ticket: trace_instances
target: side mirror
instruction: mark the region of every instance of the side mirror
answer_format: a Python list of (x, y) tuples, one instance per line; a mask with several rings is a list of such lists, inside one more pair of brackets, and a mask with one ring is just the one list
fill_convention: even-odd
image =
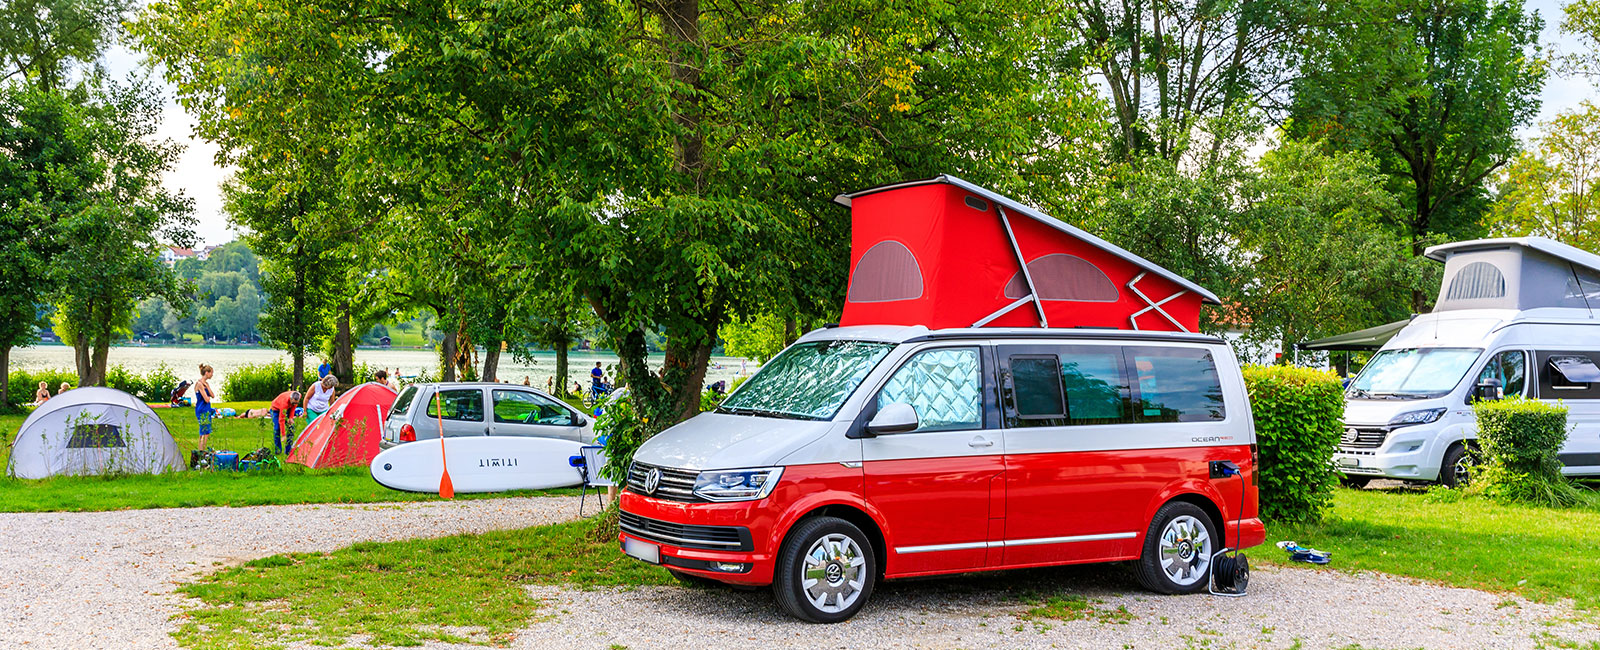
[(1475, 386), (1473, 394), (1474, 401), (1489, 401), (1498, 400), (1503, 397), (1502, 384), (1500, 380), (1493, 378), (1484, 378)]
[(885, 434), (904, 433), (916, 430), (919, 425), (919, 418), (913, 406), (902, 403), (894, 403), (881, 408), (878, 412), (866, 426), (866, 432), (873, 436)]

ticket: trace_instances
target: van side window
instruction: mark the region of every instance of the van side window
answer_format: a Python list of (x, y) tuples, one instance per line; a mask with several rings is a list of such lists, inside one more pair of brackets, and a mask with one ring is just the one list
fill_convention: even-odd
[(1219, 421), (1225, 419), (1224, 400), (1216, 367), (1209, 350), (1194, 348), (1149, 347), (1141, 346), (1126, 348), (1131, 370), (1135, 373), (1138, 398), (1135, 408), (1136, 419), (1142, 422), (1192, 422)]
[[(1523, 395), (1527, 384), (1526, 371), (1526, 354), (1518, 350), (1507, 350), (1497, 354), (1487, 362), (1480, 374), (1477, 383), (1481, 384), (1484, 380), (1493, 379), (1500, 382), (1503, 395), (1507, 397)], [(1471, 403), (1471, 396), (1469, 392), (1468, 403)]]
[(1009, 360), (1013, 397), (1012, 409), (1020, 426), (1052, 426), (1060, 424), (1066, 416), (1060, 363), (1055, 355), (1037, 355), (1033, 356), (1011, 356)]
[(1600, 354), (1581, 351), (1537, 351), (1540, 399), (1600, 399), (1600, 369), (1595, 366), (1594, 359), (1600, 358)]
[(919, 421), (918, 431), (964, 430), (981, 428), (981, 387), (979, 354), (977, 348), (942, 348), (920, 352), (913, 356), (892, 375), (878, 395), (878, 408), (897, 403), (907, 404), (915, 408)]
[(1076, 346), (1063, 349), (1061, 357), (1063, 383), (1065, 388), (1069, 424), (1078, 425), (1110, 424), (1131, 422), (1128, 401), (1128, 383), (1124, 369), (1122, 348), (1097, 346)]

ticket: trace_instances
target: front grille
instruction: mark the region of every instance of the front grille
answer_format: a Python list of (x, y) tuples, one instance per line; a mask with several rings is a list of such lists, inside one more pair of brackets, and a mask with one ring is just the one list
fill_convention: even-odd
[[(686, 502), (700, 502), (705, 501), (692, 493), (699, 473), (693, 471), (654, 466), (642, 463), (634, 463), (630, 466), (626, 486), (628, 490), (639, 494), (667, 500)], [(660, 482), (654, 492), (645, 491), (645, 475), (652, 469), (658, 469), (661, 474)]]
[(729, 526), (704, 526), (679, 524), (647, 518), (624, 511), (620, 515), (620, 527), (622, 531), (639, 538), (686, 548), (732, 551), (752, 551), (751, 535), (748, 528)]
[(1381, 427), (1346, 427), (1343, 431), (1339, 445), (1341, 448), (1358, 449), (1371, 449), (1381, 447), (1386, 440), (1389, 430)]

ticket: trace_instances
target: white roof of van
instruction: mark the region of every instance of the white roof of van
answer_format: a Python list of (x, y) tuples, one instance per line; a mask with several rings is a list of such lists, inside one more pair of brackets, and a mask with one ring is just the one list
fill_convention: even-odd
[(1428, 247), (1424, 253), (1425, 257), (1438, 261), (1445, 261), (1449, 255), (1480, 250), (1518, 246), (1532, 249), (1553, 257), (1595, 270), (1600, 272), (1600, 256), (1567, 244), (1544, 237), (1531, 236), (1525, 237), (1483, 239), (1448, 243)]

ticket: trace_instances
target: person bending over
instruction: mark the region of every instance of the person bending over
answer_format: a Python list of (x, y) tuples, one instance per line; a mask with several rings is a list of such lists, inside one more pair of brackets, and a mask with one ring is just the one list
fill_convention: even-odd
[(294, 439), (294, 430), (293, 426), (295, 408), (302, 402), (302, 394), (298, 391), (286, 391), (281, 393), (271, 402), (268, 415), (272, 418), (274, 448), (277, 453), (286, 455), (291, 452)]

